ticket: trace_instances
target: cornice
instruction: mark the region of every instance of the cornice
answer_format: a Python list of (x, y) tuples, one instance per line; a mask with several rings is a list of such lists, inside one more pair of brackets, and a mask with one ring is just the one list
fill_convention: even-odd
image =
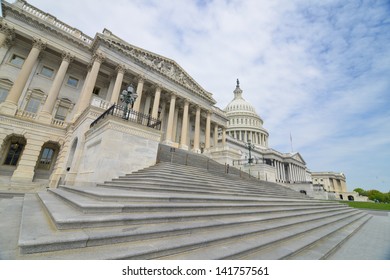
[(87, 40), (84, 41), (71, 35), (71, 34), (64, 31), (54, 25), (50, 24), (50, 23), (24, 11), (20, 8), (12, 4), (6, 3), (8, 2), (3, 2), (3, 11), (4, 17), (9, 16), (28, 24), (28, 25), (33, 27), (41, 31), (50, 33), (55, 36), (65, 40), (72, 44), (85, 50), (89, 50), (91, 45)]

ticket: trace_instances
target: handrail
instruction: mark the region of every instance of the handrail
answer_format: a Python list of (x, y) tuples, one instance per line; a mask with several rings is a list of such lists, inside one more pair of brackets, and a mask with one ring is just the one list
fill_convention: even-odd
[(93, 122), (91, 123), (90, 128), (91, 128), (97, 124), (100, 120), (104, 119), (108, 114), (127, 121), (136, 123), (159, 130), (161, 129), (161, 121), (157, 119), (153, 118), (149, 115), (138, 112), (135, 111), (131, 109), (125, 110), (125, 107), (114, 104), (109, 108)]

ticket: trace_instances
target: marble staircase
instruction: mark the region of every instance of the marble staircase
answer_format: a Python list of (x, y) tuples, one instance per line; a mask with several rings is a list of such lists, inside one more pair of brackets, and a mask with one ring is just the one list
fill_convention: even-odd
[(286, 259), (325, 259), (365, 223), (371, 217), (365, 213), (336, 202), (314, 200), (285, 187), (273, 183), (241, 178), (239, 176), (166, 161), (161, 161), (156, 165), (103, 183), (94, 187), (76, 186), (62, 186), (33, 194), (25, 194), (19, 240), (20, 259)]

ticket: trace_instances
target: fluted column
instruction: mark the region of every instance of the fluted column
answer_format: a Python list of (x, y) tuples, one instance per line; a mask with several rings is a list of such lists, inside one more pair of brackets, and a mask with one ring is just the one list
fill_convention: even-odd
[(193, 151), (199, 153), (200, 151), (200, 116), (201, 110), (199, 106), (197, 106), (196, 111), (195, 126), (194, 143)]
[(5, 114), (12, 115), (16, 113), (17, 108), (20, 97), (29, 77), (31, 74), (33, 67), (36, 62), (41, 51), (46, 48), (46, 44), (40, 39), (33, 39), (33, 46), (18, 75), (13, 86), (12, 87), (5, 101), (1, 104), (0, 108), (0, 112)]
[(99, 71), (101, 65), (105, 59), (105, 55), (99, 52), (98, 52), (93, 55), (93, 62), (92, 67), (88, 76), (86, 80), (85, 79), (85, 84), (81, 93), (80, 99), (78, 101), (76, 106), (77, 106), (74, 119), (76, 119), (82, 114), (85, 109), (89, 106), (93, 91), (97, 78)]
[(75, 57), (68, 52), (62, 52), (62, 61), (59, 69), (56, 75), (52, 85), (49, 91), (48, 96), (39, 115), (38, 116), (38, 120), (44, 123), (51, 123), (52, 117), (52, 113), (57, 99), (69, 65), (72, 60)]
[(167, 128), (166, 133), (166, 140), (167, 144), (171, 144), (172, 142), (172, 136), (174, 117), (175, 107), (176, 95), (172, 93), (171, 96), (170, 106), (169, 111)]
[(138, 96), (135, 102), (134, 103), (133, 110), (138, 112), (140, 111), (140, 107), (142, 96), (144, 83), (144, 79), (143, 77), (139, 77), (138, 81), (137, 88), (136, 92)]
[(218, 145), (218, 126), (216, 123), (214, 126), (214, 147), (217, 147)]
[(118, 103), (120, 92), (122, 85), (124, 75), (126, 71), (125, 65), (118, 65), (116, 68), (117, 74), (113, 90), (110, 101), (111, 104)]
[(152, 111), (152, 118), (157, 119), (158, 117), (158, 112), (160, 100), (161, 92), (161, 88), (162, 87), (158, 86), (156, 88), (154, 99)]
[(206, 123), (205, 138), (205, 147), (206, 149), (210, 149), (210, 142), (211, 126), (211, 113), (209, 110), (207, 113)]
[(188, 150), (187, 142), (188, 128), (188, 119), (189, 105), (189, 101), (186, 99), (184, 103), (183, 115), (182, 120), (182, 125), (181, 134), (180, 147), (181, 149)]

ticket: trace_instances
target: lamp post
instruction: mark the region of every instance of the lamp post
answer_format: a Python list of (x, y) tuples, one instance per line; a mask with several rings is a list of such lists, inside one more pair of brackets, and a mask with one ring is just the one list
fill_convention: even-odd
[(138, 96), (134, 91), (134, 88), (132, 84), (131, 84), (126, 88), (128, 89), (123, 90), (121, 94), (120, 95), (120, 100), (125, 103), (124, 111), (123, 114), (122, 118), (125, 119), (129, 118), (128, 117), (127, 114), (129, 110), (128, 107), (129, 104), (131, 104), (131, 108)]
[(251, 156), (251, 152), (255, 147), (255, 145), (251, 143), (251, 142), (250, 138), (246, 144), (245, 144), (248, 149), (249, 153), (249, 157), (248, 162), (249, 164), (253, 163), (253, 160)]

